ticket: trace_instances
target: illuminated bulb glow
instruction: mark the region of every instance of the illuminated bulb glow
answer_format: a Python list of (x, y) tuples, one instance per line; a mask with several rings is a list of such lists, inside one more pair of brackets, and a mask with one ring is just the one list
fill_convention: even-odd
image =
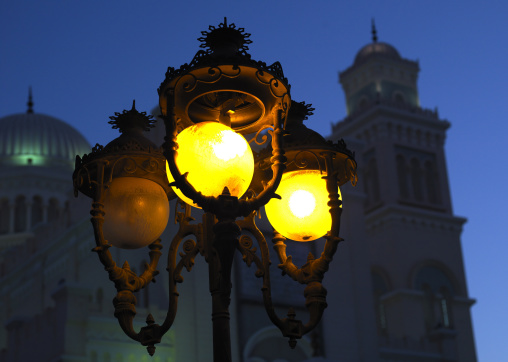
[(237, 157), (241, 158), (247, 151), (249, 147), (247, 143), (244, 138), (231, 130), (226, 130), (221, 132), (220, 130), (218, 139), (221, 140), (212, 144), (213, 151), (216, 156), (223, 161), (228, 161), (233, 159)]
[[(254, 161), (252, 152), (245, 138), (235, 132), (229, 127), (216, 122), (202, 122), (184, 129), (177, 137), (178, 146), (176, 164), (181, 174), (188, 172), (187, 180), (196, 190), (206, 196), (212, 196), (216, 197), (222, 194), (224, 187), (228, 187), (232, 196), (241, 197), (247, 190), (253, 177), (254, 167)], [(173, 188), (176, 194), (187, 203), (193, 206), (198, 207), (177, 188)], [(166, 169), (169, 182), (174, 180), (166, 164)]]
[(273, 227), (286, 238), (297, 241), (309, 241), (314, 240), (323, 236), (331, 229), (331, 216), (329, 212), (329, 207), (327, 204), (329, 200), (326, 185), (326, 181), (321, 177), (323, 176), (318, 170), (301, 170), (285, 173), (283, 176), (277, 192), (281, 197), (281, 199), (271, 199), (265, 207), (267, 217)]
[(295, 190), (289, 198), (289, 207), (292, 214), (299, 218), (303, 218), (311, 215), (314, 210), (316, 206), (316, 200), (313, 194), (305, 190)]
[(158, 184), (150, 180), (134, 177), (121, 177), (113, 180), (109, 188), (105, 190), (104, 207), (105, 213), (103, 231), (105, 239), (114, 246), (126, 249), (134, 249), (146, 246), (155, 241), (165, 231), (169, 216), (169, 203), (164, 189)]

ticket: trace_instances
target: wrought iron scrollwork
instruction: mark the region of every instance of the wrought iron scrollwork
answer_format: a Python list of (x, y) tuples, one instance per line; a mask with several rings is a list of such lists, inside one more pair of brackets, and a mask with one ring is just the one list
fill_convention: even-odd
[[(266, 131), (271, 135), (271, 130), (273, 133), (273, 126), (271, 125), (266, 125), (262, 127), (261, 127), (257, 132), (248, 142), (250, 144), (253, 142), (257, 144), (258, 145), (263, 145), (267, 142), (268, 138), (268, 136), (262, 132)], [(261, 140), (257, 139), (261, 136)]]
[[(308, 167), (311, 163), (314, 165), (318, 166), (320, 173), (323, 173), (323, 171), (319, 156), (314, 152), (310, 150), (302, 150), (296, 154), (292, 160), (288, 160), (288, 167), (292, 165), (299, 169), (304, 169)], [(308, 159), (311, 158), (312, 160)]]
[[(300, 320), (296, 319), (295, 309), (290, 309), (286, 318), (279, 318), (275, 312), (272, 300), (269, 267), (271, 263), (267, 242), (263, 234), (256, 226), (254, 212), (240, 220), (236, 220), (242, 231), (247, 231), (255, 237), (261, 253), (261, 259), (256, 255), (256, 251), (251, 238), (244, 235), (240, 238), (239, 249), (248, 267), (254, 262), (258, 268), (254, 275), (263, 278), (263, 285), (262, 289), (265, 308), (270, 319), (281, 331), (284, 336), (288, 338), (291, 348), (295, 348), (297, 340), (317, 326), (327, 305), (326, 300), (327, 291), (322, 284), (322, 280), (337, 249), (338, 243), (343, 240), (337, 236), (340, 228), (340, 215), (342, 211), (337, 184), (337, 173), (333, 169), (333, 152), (326, 152), (320, 155), (324, 160), (326, 171), (325, 178), (329, 195), (329, 203), (332, 220), (332, 228), (324, 238), (326, 239), (324, 249), (318, 259), (310, 252), (305, 264), (299, 267), (294, 264), (291, 255), (286, 255), (286, 239), (275, 230), (272, 240), (274, 249), (279, 261), (278, 268), (294, 280), (307, 286), (304, 291), (305, 305), (309, 313), (309, 320), (305, 324)], [(314, 157), (319, 157), (314, 153), (310, 153)]]
[[(117, 290), (117, 294), (113, 301), (115, 309), (115, 316), (126, 335), (146, 346), (150, 356), (155, 352), (155, 344), (160, 342), (161, 337), (171, 326), (176, 314), (178, 294), (176, 284), (183, 281), (181, 274), (183, 267), (190, 271), (194, 263), (194, 258), (200, 251), (202, 243), (201, 224), (190, 224), (194, 220), (190, 215), (190, 207), (179, 200), (176, 204), (176, 209), (180, 204), (185, 212), (175, 211), (175, 220), (179, 225), (179, 229), (172, 241), (168, 255), (168, 265), (170, 294), (168, 311), (164, 323), (160, 326), (156, 324), (152, 315), (147, 315), (147, 325), (138, 332), (134, 331), (133, 320), (136, 314), (136, 298), (134, 293), (147, 286), (159, 272), (157, 267), (161, 254), (162, 245), (159, 238), (149, 245), (149, 263), (145, 263), (145, 268), (141, 275), (134, 272), (126, 260), (122, 267), (118, 267), (109, 250), (112, 245), (105, 240), (103, 232), (104, 216), (105, 216), (103, 200), (105, 188), (109, 182), (109, 175), (105, 175), (105, 170), (108, 163), (99, 161), (94, 164), (97, 168), (97, 179), (91, 212), (95, 238), (97, 246), (91, 250), (96, 252), (109, 275), (109, 279), (113, 281)], [(195, 235), (197, 241), (187, 239), (183, 244), (183, 251), (179, 254), (181, 258), (177, 264), (177, 251), (183, 239), (190, 235)], [(85, 174), (90, 173), (86, 168), (81, 168)], [(135, 167), (141, 166), (134, 162)]]
[(255, 273), (256, 277), (262, 277), (264, 274), (264, 270), (262, 262), (256, 254), (257, 248), (253, 246), (253, 242), (251, 238), (246, 235), (242, 235), (239, 240), (238, 249), (242, 255), (244, 262), (250, 267), (253, 263), (258, 267)]

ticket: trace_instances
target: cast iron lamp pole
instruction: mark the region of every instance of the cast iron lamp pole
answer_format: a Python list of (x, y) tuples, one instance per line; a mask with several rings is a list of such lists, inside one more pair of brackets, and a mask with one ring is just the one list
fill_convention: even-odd
[[(159, 89), (159, 102), (166, 129), (165, 142), (161, 150), (142, 135), (153, 126), (153, 118), (134, 109), (114, 114), (110, 123), (123, 134), (105, 147), (97, 145), (90, 154), (77, 158), (73, 179), (76, 196), (79, 191), (92, 198), (91, 220), (97, 245), (94, 249), (118, 291), (114, 300), (115, 316), (128, 336), (146, 346), (150, 356), (155, 352), (155, 346), (172, 325), (176, 315), (178, 298), (177, 283), (183, 282), (182, 269), (192, 270), (196, 255), (201, 254), (209, 264), (209, 283), (212, 300), (214, 362), (231, 362), (229, 311), (231, 292), (231, 272), (235, 251), (239, 250), (248, 266), (256, 265), (256, 276), (263, 279), (262, 291), (265, 308), (271, 321), (278, 327), (294, 349), (297, 340), (317, 326), (326, 307), (326, 291), (321, 283), (341, 239), (338, 235), (342, 205), (338, 186), (348, 181), (356, 184), (356, 162), (342, 140), (335, 144), (303, 126), (303, 121), (313, 112), (309, 105), (290, 101), (290, 87), (279, 63), (271, 65), (252, 60), (247, 52), (250, 34), (225, 21), (217, 27), (210, 26), (200, 39), (205, 50), (200, 50), (191, 62), (176, 69), (170, 67)], [(175, 198), (175, 193), (179, 196), (175, 210), (179, 228), (169, 246), (167, 269), (169, 276), (169, 305), (165, 320), (159, 326), (149, 314), (145, 326), (137, 333), (133, 327), (136, 299), (133, 293), (145, 287), (156, 276), (162, 245), (159, 238), (165, 228), (169, 214), (169, 200)], [(310, 317), (306, 324), (295, 318), (296, 314), (290, 309), (287, 318), (279, 318), (272, 303), (269, 268), (270, 263), (268, 243), (255, 223), (255, 216), (265, 204), (268, 218), (276, 230), (273, 241), (280, 269), (296, 281), (307, 285), (304, 292)], [(327, 240), (322, 254), (317, 258), (310, 254), (307, 263), (299, 268), (286, 253), (285, 236), (301, 242), (323, 237)], [(133, 248), (148, 246), (150, 260), (141, 276), (132, 271), (127, 261), (118, 268), (109, 251), (110, 246)], [(249, 143), (265, 144), (268, 138), (264, 131), (271, 135), (270, 145), (252, 157), (243, 135), (250, 137)], [(190, 206), (203, 208), (202, 223), (194, 223)], [(303, 199), (307, 203), (299, 209), (292, 208)], [(231, 141), (234, 145), (224, 152), (224, 145)], [(327, 227), (322, 230), (317, 227), (322, 224)]]

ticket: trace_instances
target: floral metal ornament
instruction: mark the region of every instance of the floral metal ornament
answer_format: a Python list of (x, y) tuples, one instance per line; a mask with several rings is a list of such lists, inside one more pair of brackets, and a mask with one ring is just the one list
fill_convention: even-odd
[(225, 16), (224, 22), (218, 25), (217, 27), (210, 25), (208, 31), (202, 31), (201, 33), (203, 36), (197, 39), (202, 43), (199, 47), (215, 52), (219, 51), (222, 45), (224, 45), (231, 49), (235, 49), (234, 51), (246, 52), (249, 49), (247, 45), (253, 42), (249, 39), (251, 35), (250, 33), (246, 33), (244, 28), (236, 28), (235, 23), (227, 24), (227, 19)]

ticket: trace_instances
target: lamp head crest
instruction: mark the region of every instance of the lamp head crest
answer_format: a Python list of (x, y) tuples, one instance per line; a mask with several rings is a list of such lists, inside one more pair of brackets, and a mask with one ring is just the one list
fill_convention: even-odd
[(108, 117), (112, 120), (107, 123), (111, 124), (113, 129), (119, 129), (121, 133), (123, 133), (137, 129), (144, 131), (148, 131), (149, 129), (154, 127), (155, 120), (152, 115), (149, 115), (145, 112), (138, 112), (135, 107), (135, 100), (133, 100), (133, 105), (131, 110), (123, 110), (122, 113), (116, 111), (115, 114), (116, 115)]
[(246, 33), (244, 28), (236, 28), (235, 23), (227, 24), (227, 18), (225, 17), (223, 22), (216, 27), (211, 25), (209, 27), (209, 31), (202, 31), (201, 33), (203, 36), (197, 39), (202, 43), (200, 47), (205, 49), (209, 49), (212, 53), (221, 56), (231, 56), (239, 52), (244, 52), (248, 50), (248, 44), (253, 43), (249, 38), (251, 34), (250, 33)]

